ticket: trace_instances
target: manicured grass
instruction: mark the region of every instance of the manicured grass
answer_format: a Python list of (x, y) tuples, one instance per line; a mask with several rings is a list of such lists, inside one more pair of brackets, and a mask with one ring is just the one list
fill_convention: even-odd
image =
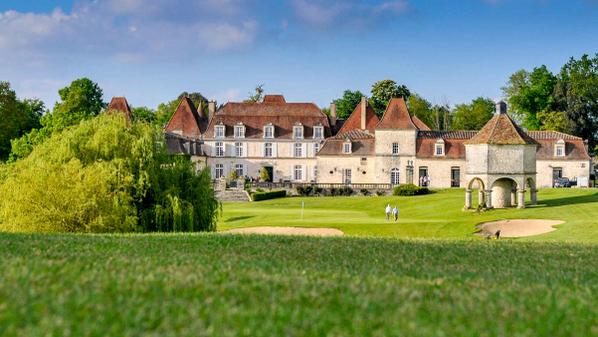
[[(249, 203), (223, 203), (223, 215), (218, 226), (219, 230), (242, 227), (263, 226), (331, 227), (340, 229), (348, 235), (411, 238), (437, 238), (468, 239), (472, 237), (476, 224), (492, 220), (522, 218), (565, 220), (565, 224), (558, 226), (558, 230), (550, 233), (518, 240), (584, 241), (598, 242), (598, 189), (544, 189), (539, 192), (539, 205), (522, 210), (513, 209), (495, 210), (479, 214), (474, 212), (463, 212), (464, 190), (441, 190), (429, 195), (412, 197), (393, 197), (389, 196), (377, 197), (335, 197), (289, 198)], [(384, 221), (384, 207), (389, 204), (398, 206), (400, 210), (400, 219), (397, 223)], [(301, 207), (303, 201), (306, 206), (302, 214)]]
[(48, 235), (0, 234), (0, 336), (354, 336), (589, 336), (598, 334), (598, 248), (592, 244), (541, 243), (504, 241), (395, 240), (366, 238), (321, 238), (202, 234), (142, 235)]

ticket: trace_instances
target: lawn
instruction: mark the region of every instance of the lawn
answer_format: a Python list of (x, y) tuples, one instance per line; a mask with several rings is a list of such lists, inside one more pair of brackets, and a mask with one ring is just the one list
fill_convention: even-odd
[(46, 235), (0, 234), (0, 336), (360, 336), (589, 336), (598, 334), (598, 247), (593, 244), (470, 240), (407, 240), (360, 238), (323, 238), (202, 234), (143, 235)]
[[(262, 226), (330, 227), (342, 230), (346, 235), (409, 238), (435, 238), (470, 239), (475, 229), (476, 224), (487, 221), (505, 219), (547, 219), (562, 220), (566, 222), (553, 232), (517, 240), (567, 241), (579, 241), (598, 242), (598, 189), (545, 189), (538, 191), (539, 205), (521, 210), (516, 209), (494, 210), (482, 213), (462, 211), (464, 200), (464, 190), (456, 190), (440, 190), (430, 195), (413, 197), (329, 197), (289, 198), (247, 203), (223, 203), (223, 214), (218, 227), (222, 230), (241, 227)], [(384, 209), (387, 204), (396, 205), (400, 208), (400, 219), (397, 223), (385, 221)]]

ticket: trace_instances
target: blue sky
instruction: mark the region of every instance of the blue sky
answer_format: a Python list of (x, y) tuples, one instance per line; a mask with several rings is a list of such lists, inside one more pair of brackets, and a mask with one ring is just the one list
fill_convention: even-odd
[(598, 0), (349, 0), (345, 1), (319, 0), (260, 1), (256, 0), (0, 0), (0, 80), (9, 80), (19, 96), (42, 98), (50, 108), (57, 98), (57, 90), (76, 78), (86, 76), (99, 83), (104, 90), (106, 101), (112, 96), (125, 95), (132, 105), (155, 107), (158, 103), (170, 100), (182, 91), (200, 91), (206, 96), (221, 102), (244, 99), (256, 84), (263, 83), (267, 92), (284, 94), (288, 101), (313, 101), (324, 108), (347, 88), (368, 93), (373, 82), (390, 77), (436, 103), (458, 104), (480, 96), (500, 98), (501, 88), (514, 71), (545, 64), (555, 72), (571, 57), (598, 53)]

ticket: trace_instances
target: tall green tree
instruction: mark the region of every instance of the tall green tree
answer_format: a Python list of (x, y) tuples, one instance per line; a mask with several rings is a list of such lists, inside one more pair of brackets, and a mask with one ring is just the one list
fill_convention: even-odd
[(434, 105), (432, 108), (433, 123), (428, 125), (433, 129), (436, 130), (452, 130), (451, 121), (452, 117), (450, 108), (449, 108), (448, 104), (441, 104), (439, 105)]
[[(533, 69), (531, 73), (521, 70), (513, 74), (510, 78), (507, 86), (503, 88), (503, 92), (507, 97), (512, 113), (522, 122), (523, 126), (531, 130), (537, 130), (542, 129), (542, 120), (538, 119), (539, 112), (545, 112), (552, 111), (554, 103), (553, 94), (557, 81), (557, 77), (548, 70), (545, 65)], [(547, 116), (545, 113), (541, 115)]]
[(495, 107), (495, 103), (491, 99), (480, 97), (478, 97), (469, 104), (460, 104), (455, 107), (453, 114), (452, 128), (456, 130), (479, 130), (492, 118)]
[(395, 81), (388, 79), (378, 81), (372, 85), (370, 103), (378, 115), (381, 116), (392, 98), (397, 98), (402, 97), (407, 101), (411, 94), (410, 90), (404, 85), (398, 85)]
[(191, 92), (191, 93), (184, 91), (176, 98), (168, 102), (159, 104), (155, 112), (155, 123), (161, 128), (165, 126), (168, 122), (176, 110), (180, 102), (183, 97), (189, 97), (197, 109), (200, 109), (200, 105), (204, 113), (207, 113), (208, 109), (208, 99), (199, 92)]
[(360, 103), (361, 99), (364, 95), (359, 90), (353, 91), (349, 90), (345, 90), (342, 97), (334, 100), (333, 103), (336, 104), (336, 112), (338, 118), (345, 119), (349, 117), (359, 103)]
[(408, 103), (408, 107), (411, 114), (416, 116), (422, 121), (430, 127), (436, 129), (441, 129), (436, 127), (435, 115), (434, 113), (432, 104), (424, 98), (416, 93), (413, 93), (409, 98)]
[(11, 89), (9, 82), (0, 82), (0, 160), (6, 160), (10, 154), (11, 148), (11, 140), (18, 138), (32, 129), (40, 127), (40, 119), (45, 109), (44, 103), (36, 99), (26, 99), (22, 101), (17, 98), (15, 91)]
[(591, 149), (598, 144), (598, 53), (593, 57), (584, 54), (579, 60), (572, 58), (561, 68), (555, 89), (555, 105), (557, 111), (564, 111), (571, 122), (573, 134), (588, 140)]
[(152, 109), (144, 106), (142, 107), (135, 107), (131, 109), (132, 117), (133, 121), (143, 121), (150, 124), (155, 124), (156, 120), (156, 112)]
[(264, 84), (260, 84), (255, 86), (254, 93), (249, 93), (248, 99), (247, 99), (243, 102), (250, 103), (255, 103), (260, 102), (263, 100), (264, 92)]

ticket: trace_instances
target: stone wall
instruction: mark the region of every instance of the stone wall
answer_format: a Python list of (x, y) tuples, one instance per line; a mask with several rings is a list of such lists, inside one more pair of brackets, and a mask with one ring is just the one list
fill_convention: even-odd
[[(537, 187), (553, 187), (553, 168), (562, 168), (562, 176), (574, 180), (580, 177), (589, 177), (591, 168), (591, 162), (587, 160), (571, 161), (573, 160), (537, 160)], [(579, 187), (588, 187), (587, 185)]]

